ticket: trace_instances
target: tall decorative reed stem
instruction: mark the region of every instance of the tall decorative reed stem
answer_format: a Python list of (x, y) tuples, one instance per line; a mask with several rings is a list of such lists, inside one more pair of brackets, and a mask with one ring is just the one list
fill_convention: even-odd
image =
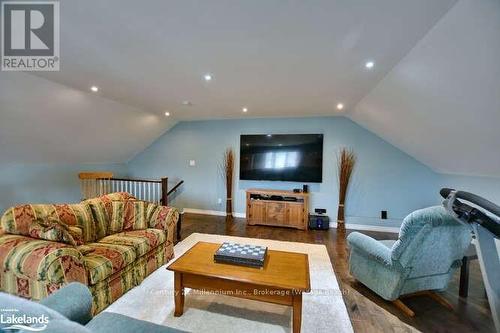
[(339, 204), (337, 218), (337, 228), (340, 229), (345, 230), (345, 202), (350, 180), (354, 167), (356, 163), (356, 157), (354, 153), (351, 149), (345, 148), (341, 148), (337, 156), (338, 177), (339, 185)]
[(227, 216), (232, 216), (233, 208), (232, 196), (233, 194), (234, 167), (234, 152), (232, 148), (227, 148), (224, 154), (222, 164), (222, 170), (225, 182), (226, 190), (226, 212)]

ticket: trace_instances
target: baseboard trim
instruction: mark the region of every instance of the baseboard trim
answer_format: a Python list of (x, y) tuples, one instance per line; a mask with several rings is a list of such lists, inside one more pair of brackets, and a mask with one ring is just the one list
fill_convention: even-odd
[[(400, 227), (382, 226), (372, 225), (368, 225), (353, 223), (346, 223), (345, 225), (346, 229), (353, 230), (383, 232), (395, 233), (399, 233)], [(221, 216), (227, 216), (227, 213), (223, 211), (209, 210), (200, 209), (192, 208), (184, 208), (181, 214), (187, 213), (204, 215)], [(247, 214), (243, 213), (233, 212), (233, 217), (241, 218), (245, 218)], [(337, 228), (337, 222), (330, 222), (330, 228)]]
[[(183, 208), (183, 210), (180, 214), (188, 213), (205, 215), (220, 216), (227, 216), (227, 213), (224, 211), (208, 210), (192, 208)], [(233, 212), (233, 217), (241, 218), (245, 218), (247, 214), (243, 213)]]
[[(377, 226), (372, 225), (352, 224), (346, 223), (344, 228), (351, 230), (367, 231), (384, 232), (395, 233), (399, 233), (400, 229), (399, 227)], [(330, 228), (337, 228), (337, 222), (330, 222)]]

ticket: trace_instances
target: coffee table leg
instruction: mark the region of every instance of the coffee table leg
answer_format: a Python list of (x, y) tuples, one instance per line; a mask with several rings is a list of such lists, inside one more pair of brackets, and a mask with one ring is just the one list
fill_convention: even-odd
[(300, 293), (298, 294), (293, 296), (293, 333), (299, 333), (301, 329), (302, 306), (302, 294)]
[(184, 288), (182, 278), (182, 273), (176, 272), (174, 272), (174, 280), (175, 302), (175, 309), (174, 316), (177, 317), (181, 316), (183, 314), (184, 302)]

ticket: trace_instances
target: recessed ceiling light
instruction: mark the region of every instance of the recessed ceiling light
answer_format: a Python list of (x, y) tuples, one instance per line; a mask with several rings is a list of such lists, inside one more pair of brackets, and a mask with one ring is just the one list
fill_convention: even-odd
[(344, 107), (345, 106), (341, 103), (338, 103), (336, 107), (338, 110), (342, 110)]
[(205, 74), (204, 76), (204, 80), (207, 81), (207, 82), (212, 80), (213, 78), (214, 77), (210, 74)]
[(91, 86), (90, 90), (91, 88), (91, 91), (96, 92), (98, 92), (99, 88), (96, 86)]
[(168, 116), (166, 117), (170, 116), (170, 113), (169, 112), (165, 112), (165, 116)]
[(248, 113), (248, 108), (244, 107), (243, 109), (242, 107), (242, 112), (246, 113), (247, 111)]
[(375, 63), (372, 61), (368, 61), (365, 63), (365, 67), (368, 69), (372, 69), (374, 67)]

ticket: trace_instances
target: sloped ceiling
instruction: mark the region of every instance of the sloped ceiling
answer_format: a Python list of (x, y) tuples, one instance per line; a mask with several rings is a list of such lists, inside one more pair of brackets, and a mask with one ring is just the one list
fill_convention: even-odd
[[(333, 115), (338, 102), (344, 103), (346, 108), (353, 107), (427, 32), (455, 2), (455, 0), (366, 0), (362, 1), (340, 0), (289, 1), (285, 0), (179, 0), (173, 1), (155, 0), (141, 1), (105, 0), (61, 2), (61, 72), (39, 73), (45, 78), (86, 91), (91, 84), (98, 84), (103, 95), (114, 100), (160, 114), (168, 110), (174, 118), (180, 120), (242, 117), (241, 109), (245, 106), (250, 110), (246, 117), (324, 115)], [(363, 64), (370, 59), (377, 61), (376, 70), (367, 73)], [(208, 84), (201, 77), (206, 73), (212, 73), (215, 79)], [(186, 100), (192, 101), (192, 106), (186, 108), (181, 104)]]
[(1, 163), (38, 163), (42, 164), (67, 163), (107, 163), (127, 161), (131, 156), (145, 148), (173, 123), (163, 117), (92, 94), (75, 89), (24, 73), (2, 72), (0, 76), (0, 155)]
[[(179, 120), (227, 118), (336, 115), (335, 104), (345, 103), (345, 114), (438, 171), (472, 174), (500, 175), (499, 132), (497, 128), (499, 113), (499, 4), (497, 0), (386, 0), (373, 1), (325, 0), (306, 1), (188, 0), (162, 1), (87, 0), (61, 2), (61, 71), (29, 74), (0, 72), (0, 156), (10, 161), (36, 163), (103, 163), (127, 161)], [(370, 72), (363, 67), (366, 60), (375, 60), (376, 66)], [(212, 82), (204, 82), (202, 77), (206, 72), (214, 75)], [(88, 92), (91, 85), (100, 86), (98, 95)], [(184, 100), (192, 101), (192, 106), (182, 106)], [(247, 114), (240, 113), (243, 106), (250, 108)], [(163, 115), (166, 110), (172, 115), (168, 118)]]
[(388, 75), (361, 101), (350, 116), (355, 121), (371, 130), (426, 164), (441, 172), (479, 175), (500, 176), (500, 0), (460, 0)]

